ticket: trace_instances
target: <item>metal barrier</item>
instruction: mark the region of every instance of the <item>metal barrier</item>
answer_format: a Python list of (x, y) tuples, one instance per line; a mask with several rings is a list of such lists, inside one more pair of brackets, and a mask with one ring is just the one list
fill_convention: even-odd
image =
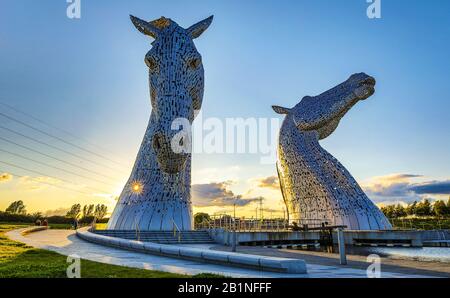
[(173, 236), (176, 237), (178, 232), (178, 242), (181, 242), (181, 231), (173, 219), (172, 218), (173, 230)]
[(417, 217), (402, 217), (400, 218), (389, 218), (389, 220), (393, 226), (394, 229), (407, 230), (450, 230), (450, 218)]
[(140, 241), (140, 231), (139, 226), (136, 220), (136, 217), (134, 220), (135, 225), (136, 237), (137, 241)]
[(200, 223), (195, 223), (195, 229), (198, 230), (221, 229), (232, 231), (238, 231), (242, 232), (251, 231), (278, 231), (307, 230), (310, 228), (317, 228), (327, 226), (329, 225), (326, 221), (318, 219), (300, 219), (289, 221), (286, 219), (250, 219), (234, 217), (226, 215), (222, 215), (218, 216), (212, 216), (210, 220), (206, 220)]

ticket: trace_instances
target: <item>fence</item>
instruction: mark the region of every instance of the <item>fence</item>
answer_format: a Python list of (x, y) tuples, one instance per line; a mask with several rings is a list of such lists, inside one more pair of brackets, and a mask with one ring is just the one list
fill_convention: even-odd
[(244, 232), (245, 231), (285, 231), (298, 230), (316, 227), (322, 227), (329, 224), (323, 220), (315, 219), (299, 219), (291, 221), (291, 225), (288, 220), (280, 218), (274, 219), (250, 219), (234, 217), (227, 215), (219, 215), (217, 216), (212, 216), (211, 219), (195, 224), (195, 230), (216, 229), (222, 229), (231, 231), (235, 230)]

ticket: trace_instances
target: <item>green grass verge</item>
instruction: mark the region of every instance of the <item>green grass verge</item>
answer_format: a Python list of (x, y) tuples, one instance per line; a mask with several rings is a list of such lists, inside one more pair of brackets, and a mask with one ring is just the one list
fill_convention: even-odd
[[(67, 257), (54, 252), (30, 247), (25, 244), (12, 240), (6, 237), (5, 233), (10, 230), (28, 226), (29, 225), (11, 224), (0, 224), (0, 278), (65, 278), (68, 265), (67, 261)], [(111, 265), (85, 260), (81, 260), (81, 277), (86, 278), (187, 278), (192, 276), (133, 268)], [(204, 278), (223, 277), (218, 275), (204, 273), (191, 277)]]

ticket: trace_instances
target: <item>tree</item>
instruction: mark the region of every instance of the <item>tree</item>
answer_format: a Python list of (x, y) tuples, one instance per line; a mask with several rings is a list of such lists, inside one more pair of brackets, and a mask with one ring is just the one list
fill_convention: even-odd
[(385, 214), (386, 217), (391, 218), (396, 218), (395, 207), (395, 205), (389, 205), (387, 206), (381, 207), (381, 211)]
[(403, 217), (405, 217), (407, 214), (405, 209), (402, 205), (398, 204), (395, 208), (394, 210), (394, 214), (396, 218)]
[(438, 200), (440, 201), (436, 201), (433, 206), (433, 212), (436, 216), (441, 217), (447, 215), (449, 211), (444, 201)]
[(30, 215), (30, 216), (34, 222), (37, 220), (42, 219), (43, 217), (42, 213), (40, 212), (36, 212)]
[(194, 223), (196, 224), (200, 224), (205, 222), (210, 221), (211, 218), (210, 218), (209, 214), (201, 212), (194, 214)]
[(416, 211), (416, 215), (421, 216), (427, 216), (431, 215), (431, 205), (428, 199), (426, 199), (421, 202), (417, 204)]
[(74, 204), (74, 206), (73, 204), (68, 212), (67, 211), (66, 217), (74, 219), (77, 219), (80, 215), (81, 209), (81, 205), (79, 204)]
[(417, 203), (415, 200), (412, 204), (408, 204), (407, 208), (406, 206), (406, 211), (407, 215), (416, 215)]
[(99, 204), (95, 206), (94, 216), (99, 220), (103, 219), (106, 216), (107, 212), (107, 206), (103, 204)]
[(8, 213), (13, 214), (26, 215), (26, 208), (22, 200), (18, 200), (20, 201), (16, 201), (10, 204), (8, 208), (6, 208), (5, 212)]
[(90, 204), (92, 205), (84, 205), (83, 210), (83, 218), (90, 217), (92, 217), (94, 213), (94, 204)]

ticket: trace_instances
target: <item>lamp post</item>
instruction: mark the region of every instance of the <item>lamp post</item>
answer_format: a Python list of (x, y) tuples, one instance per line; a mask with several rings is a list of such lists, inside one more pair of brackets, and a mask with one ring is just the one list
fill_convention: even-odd
[(234, 207), (233, 224), (233, 229), (232, 246), (232, 252), (236, 252), (236, 221), (236, 202), (234, 203)]
[(340, 263), (342, 265), (347, 265), (347, 261), (345, 249), (345, 241), (343, 229), (342, 227), (338, 227), (337, 229), (338, 247), (339, 247)]

